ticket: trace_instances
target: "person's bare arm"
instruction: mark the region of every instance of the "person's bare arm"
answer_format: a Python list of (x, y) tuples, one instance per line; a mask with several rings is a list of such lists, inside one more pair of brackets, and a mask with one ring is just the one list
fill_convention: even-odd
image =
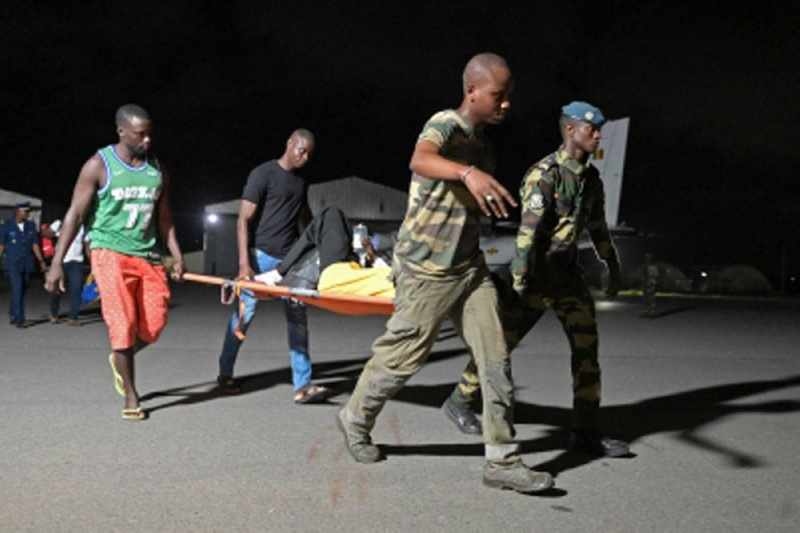
[(38, 262), (41, 272), (45, 272), (47, 267), (42, 254), (41, 249), (38, 243), (34, 243), (32, 246), (32, 250)]
[(71, 204), (63, 220), (51, 267), (47, 274), (45, 286), (48, 291), (53, 292), (57, 290), (64, 291), (62, 262), (64, 256), (78, 229), (83, 222), (87, 211), (92, 204), (95, 193), (105, 184), (105, 168), (99, 156), (95, 155), (86, 162), (82, 168), (73, 191)]
[(178, 243), (169, 200), (170, 183), (171, 181), (168, 173), (162, 170), (162, 192), (158, 200), (158, 214), (159, 218), (158, 223), (161, 236), (174, 260), (172, 268), (172, 277), (177, 280), (181, 279), (184, 273), (185, 266), (183, 257)]
[(238, 279), (251, 279), (254, 273), (250, 264), (248, 235), (249, 237), (249, 227), (257, 209), (257, 204), (243, 198), (240, 202), (239, 216), (237, 222), (237, 239), (239, 258), (239, 270)]
[[(468, 166), (445, 158), (439, 154), (439, 147), (431, 141), (422, 140), (417, 143), (409, 165), (411, 170), (418, 175), (433, 179), (438, 179), (454, 181), (463, 181), (485, 215), (507, 218), (508, 214), (506, 203), (516, 207), (517, 203), (509, 192), (491, 175), (477, 168)], [(489, 196), (492, 200), (488, 201)]]
[(91, 254), (90, 243), (86, 238), (86, 234), (84, 229), (84, 234), (82, 246), (83, 246), (84, 258), (85, 264), (91, 267)]

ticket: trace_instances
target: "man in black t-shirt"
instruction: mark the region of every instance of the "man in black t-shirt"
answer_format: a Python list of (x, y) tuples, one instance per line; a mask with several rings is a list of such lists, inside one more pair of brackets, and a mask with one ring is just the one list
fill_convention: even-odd
[[(299, 219), (308, 214), (306, 181), (293, 172), (306, 164), (314, 151), (314, 136), (309, 130), (297, 129), (288, 139), (285, 152), (280, 158), (261, 164), (251, 172), (243, 191), (237, 225), (237, 239), (239, 254), (239, 279), (251, 279), (254, 275), (276, 269), (299, 235)], [(295, 403), (307, 403), (324, 399), (329, 392), (326, 388), (311, 384), (311, 365), (308, 349), (307, 321), (305, 305), (291, 300), (284, 300), (286, 314)], [(255, 314), (257, 300), (251, 292), (244, 290), (240, 296), (241, 313), (235, 310), (229, 321), (219, 361), (220, 369), (218, 383), (225, 392), (235, 393), (239, 390), (233, 378), (233, 367), (245, 333)], [(258, 212), (262, 213), (254, 235), (254, 248), (250, 250), (249, 235), (251, 223)]]

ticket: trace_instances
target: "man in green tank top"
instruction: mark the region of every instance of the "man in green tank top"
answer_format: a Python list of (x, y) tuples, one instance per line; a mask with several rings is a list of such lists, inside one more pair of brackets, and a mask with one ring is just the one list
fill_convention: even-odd
[(72, 203), (65, 217), (50, 271), (46, 279), (46, 289), (52, 292), (64, 290), (62, 260), (79, 227), (86, 221), (90, 239), (92, 269), (100, 293), (103, 318), (107, 326), (112, 352), (109, 357), (117, 392), (125, 398), (122, 418), (130, 420), (143, 420), (147, 415), (140, 407), (134, 379), (134, 354), (157, 339), (166, 324), (170, 294), (159, 250), (159, 243), (164, 242), (174, 260), (173, 277), (179, 279), (183, 273), (183, 257), (177, 241), (168, 200), (168, 178), (156, 160), (149, 156), (152, 124), (148, 113), (138, 105), (128, 104), (117, 109), (116, 120), (119, 143), (101, 149), (86, 162), (81, 170), (73, 192)]

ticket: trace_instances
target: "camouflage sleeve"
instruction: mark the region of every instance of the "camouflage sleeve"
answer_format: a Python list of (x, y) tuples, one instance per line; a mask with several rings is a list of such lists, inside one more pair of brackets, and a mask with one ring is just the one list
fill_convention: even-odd
[(527, 285), (528, 274), (532, 274), (535, 257), (535, 242), (536, 230), (546, 211), (554, 206), (554, 193), (553, 180), (549, 173), (538, 167), (533, 167), (526, 175), (520, 190), (520, 198), (522, 211), (520, 224), (516, 240), (516, 254), (511, 266), (514, 290), (520, 293)]
[(445, 112), (440, 112), (433, 115), (425, 124), (418, 138), (417, 142), (424, 141), (430, 142), (441, 148), (446, 142), (457, 126), (456, 120)]
[(614, 268), (618, 266), (618, 258), (607, 224), (605, 216), (605, 197), (602, 182), (598, 180), (599, 185), (598, 190), (598, 200), (595, 205), (595, 208), (591, 211), (587, 227), (592, 241), (598, 256), (605, 261), (609, 268)]

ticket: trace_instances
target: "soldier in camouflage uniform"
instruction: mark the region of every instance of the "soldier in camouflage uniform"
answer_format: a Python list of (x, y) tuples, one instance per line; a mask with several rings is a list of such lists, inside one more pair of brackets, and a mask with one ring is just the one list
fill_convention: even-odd
[(393, 271), (396, 285), (395, 312), (388, 321), (386, 332), (373, 343), (373, 357), (367, 363), (347, 404), (338, 414), (337, 422), (349, 451), (356, 461), (364, 463), (376, 462), (381, 458), (379, 449), (371, 442), (370, 433), (383, 406), (427, 360), (442, 322), (450, 318), (470, 349), (479, 370), (484, 399), (484, 436), (486, 455), (483, 479), (486, 485), (529, 493), (545, 490), (553, 486), (550, 474), (532, 472), (520, 459), (513, 426), (513, 391), (508, 353), (502, 333), (496, 292), (479, 246), (479, 218), (481, 213), (507, 217), (506, 203), (516, 205), (510, 194), (489, 174), (492, 170), (487, 141), (483, 133), (483, 125), (500, 123), (509, 108), (510, 70), (502, 58), (493, 54), (481, 54), (471, 59), (464, 72), (464, 98), (459, 109), (437, 112), (425, 125), (418, 139), (410, 165), (412, 172), (408, 209), (395, 246)]
[[(597, 455), (616, 457), (629, 454), (628, 446), (623, 442), (602, 437), (598, 429), (597, 417), (600, 400), (600, 369), (598, 361), (598, 342), (594, 303), (582, 276), (578, 262), (578, 240), (584, 229), (588, 231), (597, 253), (606, 263), (609, 273), (608, 296), (615, 297), (618, 290), (620, 275), (619, 261), (605, 220), (603, 184), (596, 169), (587, 159), (598, 147), (601, 127), (605, 120), (600, 110), (585, 102), (575, 102), (563, 107), (560, 123), (564, 143), (559, 149), (532, 166), (526, 174), (521, 187), (522, 216), (516, 244), (517, 252), (512, 264), (513, 290), (509, 301), (503, 301), (503, 320), (508, 347), (510, 352), (534, 326), (549, 306), (555, 311), (569, 340), (572, 354), (571, 366), (573, 382), (573, 428), (570, 441), (571, 447)], [(444, 410), (463, 432), (472, 432), (481, 425), (468, 406), (481, 386), (475, 366), (469, 365), (460, 382), (445, 404)]]

